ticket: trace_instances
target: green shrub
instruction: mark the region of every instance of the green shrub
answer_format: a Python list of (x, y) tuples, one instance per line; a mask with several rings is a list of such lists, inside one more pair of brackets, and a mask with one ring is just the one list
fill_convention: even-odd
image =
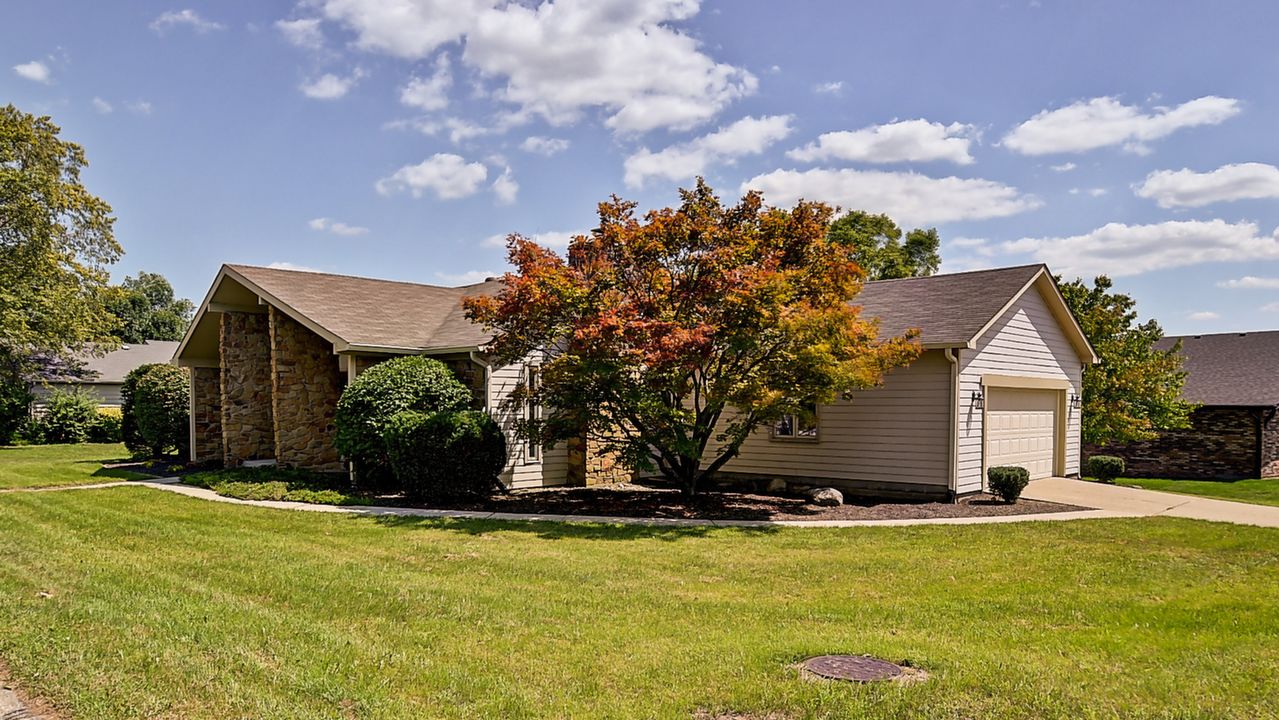
[(0, 445), (10, 444), (28, 423), (31, 404), (34, 398), (25, 379), (16, 370), (10, 371), (6, 368), (0, 368)]
[(182, 452), (188, 444), (189, 432), (189, 381), (186, 369), (166, 364), (152, 364), (137, 377), (131, 395), (131, 413), (134, 419), (137, 434), (145, 451), (155, 458), (172, 451)]
[(1125, 471), (1125, 463), (1123, 459), (1115, 456), (1097, 455), (1089, 458), (1086, 465), (1086, 475), (1104, 483), (1113, 483), (1116, 478), (1122, 476)]
[(122, 441), (122, 413), (119, 408), (109, 407), (107, 408), (99, 408), (97, 416), (89, 429), (88, 441), (96, 443), (117, 443)]
[(369, 499), (352, 495), (343, 490), (347, 482), (345, 476), (340, 477), (297, 469), (270, 467), (255, 467), (205, 471), (191, 473), (183, 478), (184, 483), (210, 489), (220, 495), (248, 500), (267, 500), (301, 502), (332, 505), (366, 505), (372, 503)]
[(141, 457), (150, 454), (150, 449), (139, 433), (134, 398), (138, 380), (151, 369), (162, 364), (151, 363), (142, 365), (132, 370), (126, 375), (121, 388), (121, 402), (122, 422), (121, 426), (122, 440), (127, 448), (134, 456)]
[(432, 413), (463, 410), (471, 403), (471, 393), (442, 362), (428, 358), (412, 356), (387, 360), (366, 370), (347, 386), (337, 404), (335, 418), (336, 427), (335, 444), (340, 453), (355, 465), (357, 482), (366, 487), (387, 487), (393, 480), (382, 434), (394, 414), (408, 410)]
[(1027, 469), (1016, 466), (997, 466), (988, 468), (987, 474), (990, 491), (1008, 503), (1015, 503), (1029, 482), (1029, 473)]
[(70, 389), (52, 388), (47, 398), (44, 415), (36, 422), (39, 441), (47, 443), (83, 443), (89, 440), (92, 429), (98, 422), (98, 399), (81, 388), (74, 387)]
[(442, 412), (429, 415), (412, 411), (398, 413), (388, 424), (385, 437), (387, 449), (395, 476), (407, 497), (418, 500), (486, 496), (501, 488), (499, 475), (506, 462), (506, 439), (497, 423), (483, 411), (468, 410), (457, 412)]

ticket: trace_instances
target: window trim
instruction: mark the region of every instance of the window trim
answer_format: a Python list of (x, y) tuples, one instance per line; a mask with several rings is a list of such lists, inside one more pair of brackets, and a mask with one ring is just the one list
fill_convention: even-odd
[[(774, 422), (770, 427), (770, 440), (786, 443), (817, 443), (821, 441), (822, 435), (821, 427), (822, 421), (822, 407), (820, 403), (813, 403), (814, 407), (813, 418), (813, 428), (815, 432), (812, 436), (792, 435), (778, 435), (776, 429), (778, 423)], [(798, 416), (793, 413), (786, 413), (782, 417), (795, 417), (794, 426), (798, 427)]]
[[(530, 440), (526, 439), (523, 444), (523, 450), (522, 465), (529, 465), (541, 464), (544, 460), (544, 452), (540, 445)], [(524, 380), (527, 390), (533, 391), (540, 381), (540, 365), (535, 363), (526, 363), (524, 370)], [(523, 405), (522, 413), (525, 420), (538, 419), (542, 418), (542, 408), (540, 404), (536, 404), (530, 399), (526, 399)]]

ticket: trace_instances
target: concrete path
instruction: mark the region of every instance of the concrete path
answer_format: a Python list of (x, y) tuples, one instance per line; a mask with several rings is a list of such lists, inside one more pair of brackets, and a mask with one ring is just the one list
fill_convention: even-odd
[(1026, 498), (1096, 508), (1100, 510), (1139, 516), (1168, 516), (1269, 527), (1279, 527), (1279, 507), (1253, 504), (1156, 491), (1063, 478), (1047, 478), (1031, 482), (1023, 494)]

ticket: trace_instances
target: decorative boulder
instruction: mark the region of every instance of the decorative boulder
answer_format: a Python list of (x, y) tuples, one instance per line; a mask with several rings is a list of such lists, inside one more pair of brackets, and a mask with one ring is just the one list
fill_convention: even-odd
[(788, 487), (786, 480), (775, 478), (769, 481), (766, 488), (766, 491), (771, 494), (778, 494), (786, 492)]
[(829, 487), (822, 487), (811, 491), (810, 496), (813, 503), (820, 506), (838, 506), (843, 504), (843, 495), (839, 490)]

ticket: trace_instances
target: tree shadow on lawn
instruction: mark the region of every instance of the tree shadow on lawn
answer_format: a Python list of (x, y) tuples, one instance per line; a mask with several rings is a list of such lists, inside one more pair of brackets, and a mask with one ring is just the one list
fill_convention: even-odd
[(498, 520), (438, 517), (354, 514), (351, 520), (359, 522), (371, 522), (390, 528), (442, 530), (473, 536), (481, 536), (497, 532), (521, 532), (535, 535), (541, 539), (557, 540), (562, 539), (627, 541), (652, 539), (671, 542), (705, 537), (716, 531), (729, 530), (753, 534), (774, 534), (782, 528), (774, 526), (761, 526), (669, 525), (632, 523), (628, 524), (597, 522), (586, 520), (563, 521), (543, 520)]

